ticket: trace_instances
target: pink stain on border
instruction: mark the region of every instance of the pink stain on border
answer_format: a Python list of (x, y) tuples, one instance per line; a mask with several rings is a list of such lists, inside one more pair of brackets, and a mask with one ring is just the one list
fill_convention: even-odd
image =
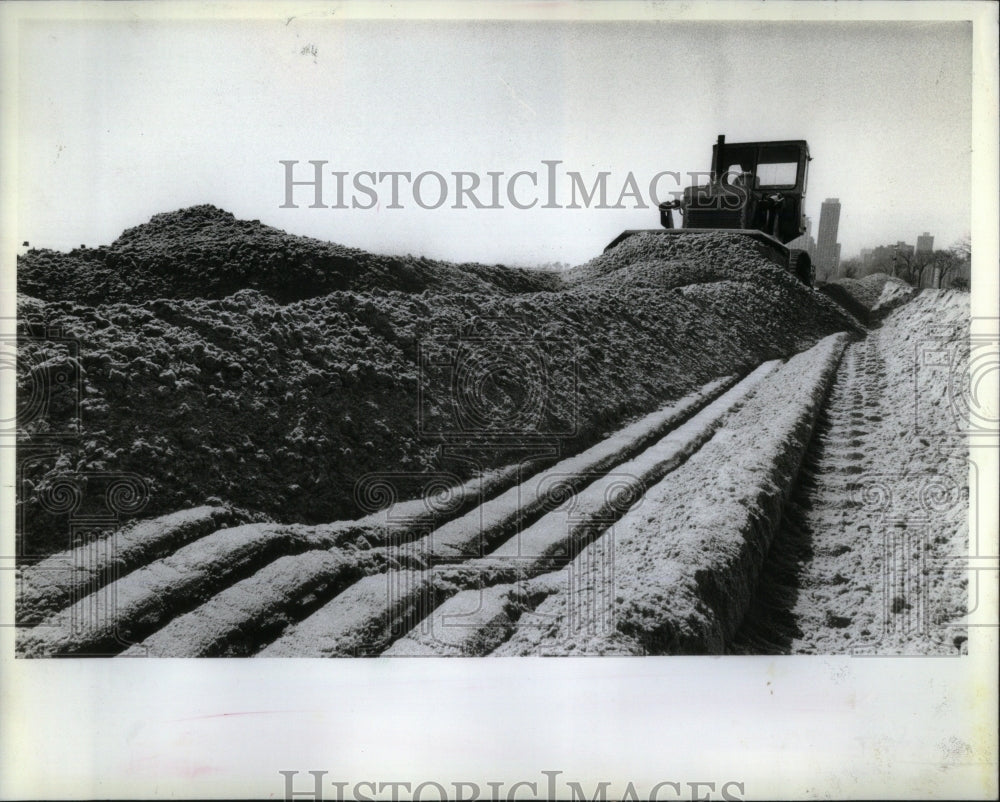
[(259, 715), (272, 715), (290, 713), (303, 713), (309, 711), (299, 710), (264, 710), (260, 711), (238, 711), (209, 714), (170, 720), (175, 722), (184, 721), (189, 721), (218, 718)]

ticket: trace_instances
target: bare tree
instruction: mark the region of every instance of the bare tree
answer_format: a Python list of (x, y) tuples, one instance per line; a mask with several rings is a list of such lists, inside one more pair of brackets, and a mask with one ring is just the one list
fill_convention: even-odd
[(911, 276), (913, 285), (918, 288), (924, 287), (925, 279), (929, 276), (931, 280), (930, 284), (933, 284), (933, 278), (935, 269), (939, 266), (943, 256), (947, 256), (947, 252), (937, 251), (923, 251), (914, 254), (910, 263)]
[(839, 270), (840, 275), (845, 278), (856, 278), (861, 274), (862, 263), (859, 258), (850, 258), (840, 263)]
[(971, 238), (970, 234), (966, 233), (949, 248), (949, 252), (954, 253), (961, 261), (967, 261), (971, 259)]
[(895, 277), (899, 278), (908, 283), (913, 284), (913, 279), (915, 268), (916, 255), (906, 250), (897, 250), (893, 251), (891, 274)]
[(946, 279), (950, 279), (949, 285), (954, 286), (956, 280), (962, 278), (962, 283), (967, 283), (959, 274), (971, 265), (971, 237), (967, 232), (945, 252), (940, 252), (948, 257), (941, 263), (938, 275), (938, 288), (944, 288), (946, 284)]
[(938, 267), (938, 279), (937, 288), (945, 288), (965, 263), (953, 254), (947, 253), (946, 258), (943, 258)]

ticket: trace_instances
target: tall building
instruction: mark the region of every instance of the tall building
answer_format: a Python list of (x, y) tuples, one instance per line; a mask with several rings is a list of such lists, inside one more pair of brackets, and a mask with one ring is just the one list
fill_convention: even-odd
[(875, 272), (882, 272), (887, 273), (891, 272), (893, 268), (894, 250), (892, 246), (886, 246), (882, 245), (871, 249), (870, 253), (865, 260), (864, 265), (864, 275), (868, 275)]
[(917, 237), (916, 248), (917, 253), (933, 252), (934, 237), (925, 231), (922, 235)]
[(817, 272), (823, 275), (828, 275), (836, 269), (838, 262), (838, 254), (837, 239), (841, 206), (838, 198), (828, 198), (822, 203), (816, 245), (816, 260)]

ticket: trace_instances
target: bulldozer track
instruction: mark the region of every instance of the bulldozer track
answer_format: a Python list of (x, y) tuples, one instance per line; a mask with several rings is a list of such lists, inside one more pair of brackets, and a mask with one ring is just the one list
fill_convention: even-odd
[(18, 651), (25, 656), (97, 655), (234, 656), (351, 656), (387, 654), (486, 654), (501, 644), (519, 619), (557, 591), (567, 572), (576, 583), (601, 566), (609, 528), (641, 503), (644, 495), (695, 455), (780, 368), (781, 360), (764, 363), (742, 379), (724, 377), (649, 415), (584, 452), (531, 475), (508, 489), (494, 488), (477, 506), (454, 505), (435, 517), (414, 513), (412, 501), (402, 524), (387, 528), (354, 523), (314, 527), (252, 522), (224, 508), (195, 508), (125, 529), (103, 543), (60, 554), (22, 570)]
[[(426, 583), (407, 582), (411, 575), (425, 578), (431, 565), (467, 562), (544, 517), (548, 511), (575, 499), (583, 486), (608, 475), (654, 443), (664, 442), (665, 455), (648, 470), (663, 472), (682, 458), (704, 426), (712, 426), (778, 363), (768, 363), (737, 384), (735, 375), (713, 380), (699, 390), (648, 415), (582, 453), (566, 459), (502, 491), (502, 484), (475, 488), (471, 482), (453, 492), (447, 505), (407, 500), (359, 521), (314, 527), (247, 522), (247, 516), (224, 508), (200, 507), (148, 521), (22, 569), (19, 604), (21, 635), (17, 649), (27, 655), (168, 654), (174, 656), (250, 655), (333, 597), (349, 590), (338, 605), (367, 588), (381, 586), (385, 600), (373, 604), (392, 626), (407, 611), (412, 589), (397, 595), (410, 585), (426, 589)], [(368, 653), (385, 639), (367, 634), (353, 653)], [(471, 508), (464, 500), (477, 489), (486, 499)], [(521, 470), (502, 472), (504, 480), (520, 477)], [(501, 564), (497, 577), (511, 575)], [(427, 605), (426, 591), (416, 602)], [(675, 431), (689, 432), (678, 441)]]
[[(868, 471), (869, 420), (884, 377), (875, 348), (866, 340), (848, 346), (817, 422), (816, 431), (761, 578), (759, 589), (747, 613), (747, 617), (728, 649), (736, 653), (787, 653), (802, 634), (802, 624), (793, 611), (803, 579), (804, 565), (824, 550), (827, 555), (838, 556), (851, 548), (848, 544), (829, 543), (822, 545), (814, 541), (814, 533), (825, 531), (842, 533), (856, 517), (861, 504), (856, 491), (858, 477)], [(843, 627), (843, 618), (832, 613), (820, 626)], [(842, 574), (835, 573), (820, 579), (821, 584), (836, 585), (843, 580)]]
[[(789, 360), (766, 362), (741, 379), (725, 376), (631, 424), (590, 449), (527, 476), (508, 470), (504, 482), (462, 488), (460, 503), (424, 509), (415, 501), (401, 503), (407, 514), (393, 520), (391, 509), (362, 520), (314, 527), (254, 522), (222, 508), (200, 508), (149, 521), (116, 534), (119, 551), (98, 564), (68, 551), (23, 569), (17, 652), (25, 656), (449, 656), (503, 654), (623, 654), (786, 651), (800, 644), (800, 622), (793, 611), (804, 564), (822, 549), (837, 554), (836, 538), (862, 505), (857, 476), (867, 470), (887, 375), (874, 337), (848, 344), (846, 335), (835, 335)], [(837, 587), (840, 574), (818, 578), (820, 588)], [(830, 530), (830, 540), (814, 543), (811, 532)], [(837, 628), (841, 622), (832, 612), (819, 626)]]
[[(756, 595), (738, 632), (727, 646), (728, 652), (749, 654), (826, 653), (887, 654), (958, 654), (965, 637), (960, 620), (965, 610), (962, 573), (968, 548), (968, 524), (963, 492), (968, 470), (961, 432), (948, 432), (946, 418), (916, 420), (915, 395), (940, 396), (940, 387), (921, 386), (912, 343), (907, 348), (911, 358), (886, 362), (893, 349), (882, 340), (899, 335), (876, 327), (865, 339), (848, 345), (767, 560), (762, 569)], [(932, 301), (918, 302), (916, 313), (933, 321)], [(923, 437), (914, 433), (915, 423), (931, 430)], [(904, 330), (903, 342), (914, 342), (909, 329)]]

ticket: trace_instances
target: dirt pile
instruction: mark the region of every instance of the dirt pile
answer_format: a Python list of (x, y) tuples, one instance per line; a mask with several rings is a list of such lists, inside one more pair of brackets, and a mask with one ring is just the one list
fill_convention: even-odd
[(899, 279), (883, 273), (875, 273), (859, 279), (841, 278), (820, 287), (822, 292), (863, 322), (870, 323), (907, 300), (917, 292), (916, 288)]
[(477, 264), (449, 264), (419, 257), (379, 255), (310, 238), (293, 235), (255, 221), (242, 221), (212, 205), (202, 205), (154, 216), (148, 223), (127, 230), (108, 247), (74, 249), (67, 254), (35, 248), (18, 259), (18, 290), (43, 300), (98, 304), (120, 301), (134, 303), (158, 299), (222, 299), (241, 289), (255, 289), (283, 303), (325, 295), (335, 290), (398, 290), (408, 292), (528, 292), (558, 286), (557, 273)]
[(66, 547), (66, 514), (102, 510), (116, 476), (142, 480), (126, 510), (149, 516), (217, 499), (289, 522), (311, 523), (356, 517), (371, 511), (353, 490), (363, 475), (388, 471), (404, 486), (408, 476), (438, 472), (457, 479), (544, 453), (551, 459), (581, 450), (624, 422), (723, 375), (744, 373), (764, 361), (790, 355), (855, 324), (839, 307), (766, 261), (748, 241), (730, 235), (638, 236), (566, 275), (385, 257), (296, 237), (205, 207), (194, 207), (128, 230), (111, 247), (70, 252), (32, 251), (19, 261), (18, 343), (19, 443), (23, 453), (18, 501), (27, 553), (37, 555)]

